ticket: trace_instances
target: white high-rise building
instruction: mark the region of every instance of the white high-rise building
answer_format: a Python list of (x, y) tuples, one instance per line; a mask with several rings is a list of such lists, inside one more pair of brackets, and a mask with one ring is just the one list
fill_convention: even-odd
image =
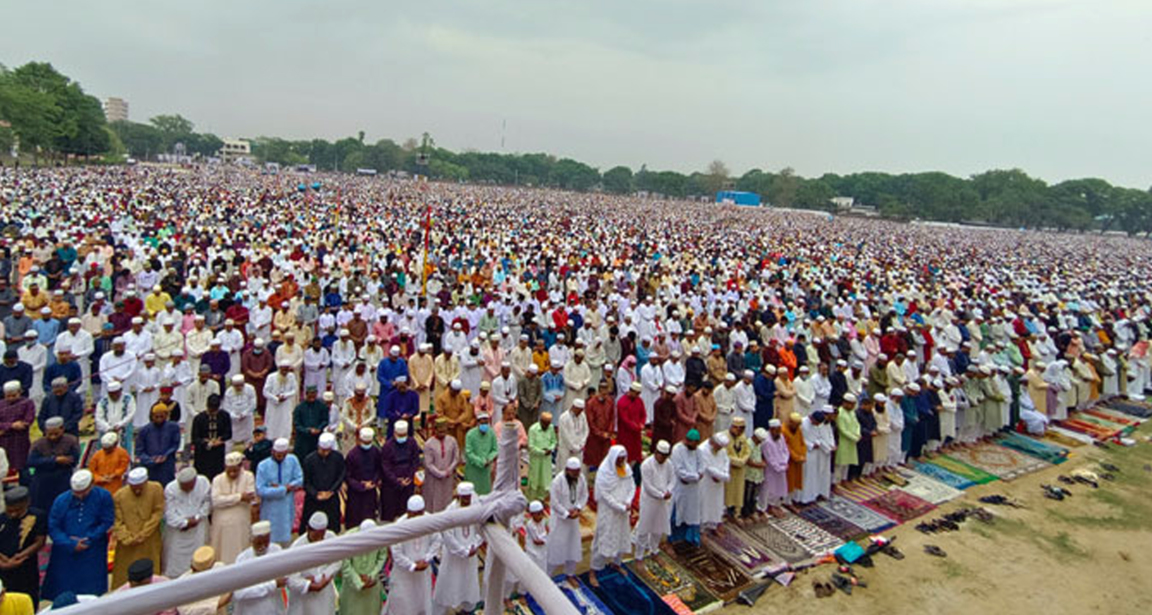
[(124, 121), (128, 120), (129, 114), (129, 109), (128, 102), (120, 98), (113, 97), (105, 99), (103, 103), (103, 109), (107, 122)]

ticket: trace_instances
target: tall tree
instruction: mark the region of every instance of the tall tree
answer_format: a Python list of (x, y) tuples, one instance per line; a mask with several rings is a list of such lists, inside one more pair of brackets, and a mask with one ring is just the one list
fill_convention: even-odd
[(713, 194), (725, 188), (729, 180), (730, 172), (728, 168), (722, 161), (717, 159), (712, 161), (708, 166), (706, 174), (705, 183), (707, 190)]
[(770, 200), (770, 204), (780, 207), (787, 208), (791, 207), (795, 204), (796, 194), (799, 187), (799, 179), (791, 167), (786, 167), (780, 171), (775, 178), (771, 185)]
[(603, 174), (603, 186), (606, 191), (617, 194), (626, 194), (632, 191), (633, 172), (627, 166), (617, 166), (610, 169)]

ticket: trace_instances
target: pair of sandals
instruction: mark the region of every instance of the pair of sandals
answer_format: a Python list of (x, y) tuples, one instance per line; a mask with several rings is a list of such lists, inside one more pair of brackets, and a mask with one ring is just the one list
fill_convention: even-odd
[(932, 545), (925, 545), (924, 550), (927, 554), (942, 558), (946, 558), (947, 556), (946, 552), (938, 546)]

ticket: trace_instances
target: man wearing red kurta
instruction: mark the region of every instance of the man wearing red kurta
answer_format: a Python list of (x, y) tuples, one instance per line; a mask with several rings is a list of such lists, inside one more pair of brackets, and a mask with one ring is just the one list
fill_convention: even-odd
[(636, 464), (640, 463), (643, 458), (641, 442), (641, 436), (647, 417), (647, 413), (640, 395), (642, 386), (638, 381), (632, 383), (631, 388), (617, 400), (617, 442), (625, 448), (628, 454), (629, 463)]
[(608, 393), (608, 381), (602, 379), (600, 383), (596, 394), (586, 402), (585, 413), (588, 421), (589, 433), (585, 446), (583, 458), (586, 466), (591, 467), (598, 467), (609, 449), (616, 432), (616, 405)]

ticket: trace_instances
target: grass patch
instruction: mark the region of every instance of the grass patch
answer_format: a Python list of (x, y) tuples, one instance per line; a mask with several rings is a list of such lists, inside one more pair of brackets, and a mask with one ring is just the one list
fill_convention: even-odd
[(944, 577), (948, 579), (955, 579), (963, 577), (969, 574), (970, 570), (966, 567), (950, 559), (939, 559), (937, 561)]
[(1055, 535), (1049, 535), (1039, 531), (1031, 525), (1014, 519), (998, 518), (993, 524), (986, 526), (992, 532), (999, 534), (1003, 537), (1015, 538), (1033, 544), (1059, 560), (1065, 561), (1090, 558), (1089, 552), (1081, 546), (1066, 532), (1060, 532)]

